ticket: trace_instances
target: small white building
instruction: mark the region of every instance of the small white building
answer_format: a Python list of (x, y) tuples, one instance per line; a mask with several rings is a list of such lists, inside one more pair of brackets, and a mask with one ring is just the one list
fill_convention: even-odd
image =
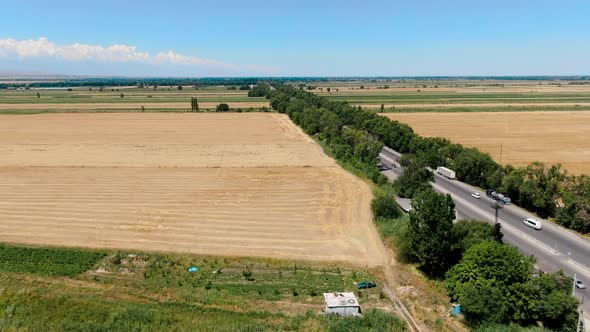
[(361, 314), (361, 309), (359, 304), (353, 292), (343, 292), (341, 293), (324, 293), (325, 305), (324, 314), (334, 314), (340, 316), (357, 316)]

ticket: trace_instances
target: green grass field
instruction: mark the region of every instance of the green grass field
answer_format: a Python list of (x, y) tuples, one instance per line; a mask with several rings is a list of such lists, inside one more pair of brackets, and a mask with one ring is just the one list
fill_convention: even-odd
[(590, 87), (586, 82), (551, 80), (505, 80), (497, 79), (467, 80), (459, 79), (432, 79), (416, 80), (410, 79), (358, 81), (352, 82), (326, 82), (318, 83), (316, 88), (313, 92), (337, 101), (346, 101), (352, 104), (378, 110), (383, 103), (385, 111), (410, 112), (490, 112), (590, 110)]
[(395, 91), (387, 92), (376, 92), (370, 91), (365, 94), (361, 93), (350, 93), (342, 92), (329, 94), (327, 97), (333, 100), (339, 100), (346, 101), (353, 104), (438, 104), (460, 104), (464, 103), (473, 104), (504, 103), (520, 103), (524, 104), (531, 103), (586, 103), (590, 102), (590, 94), (574, 93), (472, 93), (460, 92), (452, 93), (444, 92), (440, 93), (428, 91), (422, 92), (399, 92)]
[(66, 112), (137, 112), (143, 109), (148, 112), (171, 111), (191, 111), (191, 98), (197, 97), (201, 111), (214, 111), (217, 104), (226, 103), (233, 109), (241, 109), (245, 111), (257, 111), (264, 107), (268, 107), (268, 101), (262, 97), (247, 97), (247, 91), (237, 90), (228, 90), (224, 87), (216, 86), (199, 88), (185, 87), (180, 91), (175, 87), (146, 88), (132, 87), (125, 88), (117, 87), (100, 89), (96, 88), (75, 88), (70, 91), (62, 89), (0, 90), (0, 114), (28, 114)]
[[(405, 331), (405, 324), (389, 312), (392, 306), (379, 288), (358, 291), (352, 282), (370, 279), (381, 283), (375, 271), (354, 267), (248, 258), (209, 257), (192, 255), (176, 255), (49, 248), (28, 248), (3, 245), (0, 250), (0, 330), (98, 331), (119, 330), (272, 331), (280, 330), (303, 331), (377, 331)], [(323, 304), (322, 292), (355, 291), (365, 314), (362, 318), (327, 317), (320, 314)], [(187, 272), (190, 266), (200, 267), (197, 273)], [(40, 258), (51, 269), (39, 268)], [(74, 272), (72, 265), (80, 268)]]
[[(405, 84), (405, 90), (393, 89), (374, 89), (382, 83), (358, 82), (354, 84), (323, 83), (323, 90), (313, 90), (317, 94), (326, 96), (332, 100), (346, 101), (352, 104), (377, 109), (384, 103), (386, 112), (467, 112), (482, 111), (489, 112), (590, 110), (590, 89), (586, 90), (577, 86), (568, 86), (558, 89), (547, 83), (540, 84), (530, 83), (509, 85), (505, 88), (501, 88), (491, 83), (481, 82), (472, 84), (451, 81), (439, 82), (440, 90), (433, 88), (434, 84), (429, 82), (428, 88), (421, 88), (422, 84), (415, 84), (417, 88), (410, 88), (411, 84)], [(62, 89), (0, 90), (0, 114), (27, 114), (53, 112), (138, 112), (143, 105), (147, 112), (190, 110), (190, 97), (197, 97), (203, 111), (212, 110), (218, 103), (228, 103), (232, 108), (257, 111), (268, 102), (264, 97), (247, 97), (247, 91), (237, 90), (228, 90), (222, 86), (209, 86), (196, 89), (188, 86), (179, 91), (176, 86), (161, 86), (156, 89), (152, 87), (106, 87), (102, 91), (97, 88), (75, 88), (70, 91)], [(368, 88), (360, 91), (359, 84), (364, 84)], [(333, 85), (331, 93), (327, 92), (326, 87)], [(42, 105), (54, 105), (45, 109)], [(399, 88), (401, 83), (391, 85)], [(85, 107), (74, 107), (82, 103)], [(404, 107), (394, 108), (396, 104)], [(523, 88), (531, 91), (522, 92)], [(64, 105), (63, 109), (56, 105)]]
[[(74, 88), (71, 92), (64, 89), (44, 89), (18, 90), (0, 90), (0, 103), (5, 104), (50, 103), (124, 103), (136, 102), (149, 103), (174, 102), (187, 102), (190, 109), (190, 97), (197, 97), (202, 102), (244, 102), (265, 101), (265, 98), (247, 98), (247, 91), (233, 90), (228, 90), (222, 87), (211, 87), (201, 88), (198, 90), (188, 87), (178, 90), (177, 87), (159, 87), (155, 90), (152, 88), (118, 88), (104, 88), (103, 92), (96, 88)], [(125, 94), (122, 99), (120, 94)], [(40, 98), (36, 97), (39, 92)]]
[(373, 108), (374, 111), (382, 113), (405, 113), (428, 112), (450, 113), (463, 112), (537, 112), (582, 111), (590, 111), (590, 106), (584, 105), (578, 106), (511, 106), (499, 107), (495, 106), (491, 107), (419, 107), (421, 106), (399, 108), (389, 107), (385, 107), (382, 111), (378, 108)]

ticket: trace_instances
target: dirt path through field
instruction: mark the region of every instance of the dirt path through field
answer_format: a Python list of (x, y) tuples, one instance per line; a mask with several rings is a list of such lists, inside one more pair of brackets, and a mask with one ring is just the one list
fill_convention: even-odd
[[(143, 103), (133, 102), (107, 103), (0, 103), (0, 110), (126, 110), (135, 109), (140, 110), (143, 105), (146, 110), (155, 109), (182, 109), (191, 110), (190, 100), (186, 102), (147, 102)], [(225, 102), (232, 108), (239, 108), (246, 109), (251, 107), (254, 108), (269, 107), (269, 102)], [(199, 102), (200, 109), (215, 109), (219, 102)]]

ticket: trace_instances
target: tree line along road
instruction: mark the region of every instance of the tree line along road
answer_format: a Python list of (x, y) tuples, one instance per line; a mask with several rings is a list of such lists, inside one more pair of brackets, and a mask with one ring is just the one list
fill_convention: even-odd
[[(504, 241), (517, 247), (523, 254), (535, 256), (538, 268), (546, 272), (554, 272), (561, 269), (567, 274), (572, 276), (576, 274), (577, 279), (582, 279), (587, 286), (590, 282), (590, 241), (573, 232), (548, 221), (535, 216), (531, 213), (515, 205), (506, 205), (498, 211), (498, 222), (501, 223), (504, 236)], [(436, 191), (450, 194), (455, 202), (455, 209), (458, 219), (475, 219), (495, 223), (495, 201), (485, 196), (485, 191), (456, 180), (450, 180), (435, 173), (433, 187)], [(381, 172), (392, 181), (402, 173), (403, 169), (397, 163), (401, 154), (388, 148), (384, 148), (380, 154), (381, 160), (397, 166)], [(590, 302), (588, 289), (575, 289), (575, 296), (581, 300), (585, 297), (583, 307), (588, 325), (588, 316), (590, 312)], [(543, 222), (542, 230), (537, 231), (524, 225), (522, 220), (532, 217)], [(470, 195), (475, 192), (481, 193), (481, 199), (475, 199)]]

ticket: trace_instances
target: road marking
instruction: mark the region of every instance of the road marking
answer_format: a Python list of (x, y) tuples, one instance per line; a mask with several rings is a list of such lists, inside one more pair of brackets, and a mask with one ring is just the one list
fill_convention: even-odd
[[(565, 228), (554, 222), (539, 217), (535, 214), (526, 210), (518, 205), (511, 204), (504, 207), (508, 209), (518, 217), (523, 218), (523, 219), (532, 216), (546, 224), (546, 228), (551, 230), (552, 232), (559, 233), (570, 238), (570, 240), (573, 240), (583, 247), (590, 248), (590, 242), (586, 239), (575, 233), (575, 231)], [(456, 181), (451, 184), (455, 186), (459, 189), (475, 192), (476, 191), (480, 191), (480, 189), (460, 181)], [(441, 176), (437, 176), (443, 179), (445, 178)], [(435, 176), (437, 175), (435, 172)]]
[[(586, 277), (590, 276), (590, 269), (570, 258), (567, 258), (567, 254), (563, 254), (538, 240), (533, 238), (517, 229), (508, 223), (500, 218), (497, 220), (502, 221), (502, 228), (505, 228), (512, 232), (513, 236), (519, 237), (524, 240), (532, 243), (556, 256), (562, 256), (567, 263), (582, 272)], [(434, 183), (431, 183), (433, 187), (440, 192), (451, 194), (454, 200), (456, 200), (465, 205), (472, 208), (475, 212), (488, 217), (490, 220), (494, 220), (495, 216), (476, 206), (462, 198), (455, 195), (449, 191)]]
[(524, 216), (527, 217), (533, 215), (537, 219), (543, 222), (547, 229), (549, 229), (553, 232), (558, 233), (569, 238), (577, 243), (577, 244), (590, 249), (590, 242), (587, 240), (576, 234), (573, 230), (567, 229), (552, 221), (538, 217), (538, 216), (518, 206), (512, 204), (512, 205), (505, 207), (512, 211), (512, 213), (516, 214), (520, 217)]
[(571, 259), (569, 259), (567, 260), (569, 264), (574, 266), (575, 267), (576, 267), (584, 272), (588, 275), (590, 275), (590, 269)]
[[(507, 222), (499, 218), (498, 220), (502, 222), (502, 227), (507, 229), (514, 233), (514, 235), (518, 236), (546, 250), (555, 255), (561, 254), (556, 250), (548, 246), (536, 239), (518, 230)], [(495, 216), (491, 215), (491, 214), (468, 202), (462, 198), (457, 196), (453, 194), (449, 191), (443, 188), (439, 184), (432, 183), (433, 187), (439, 191), (446, 193), (451, 194), (454, 200), (457, 200), (477, 211), (482, 215), (487, 216), (490, 220), (494, 220)]]

